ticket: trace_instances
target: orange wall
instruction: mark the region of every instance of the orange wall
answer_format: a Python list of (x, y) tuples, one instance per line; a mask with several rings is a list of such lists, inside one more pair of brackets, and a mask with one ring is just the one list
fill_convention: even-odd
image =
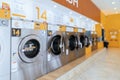
[(69, 3), (66, 2), (66, 0), (52, 0), (62, 5), (75, 11), (88, 17), (98, 22), (102, 21), (100, 19), (100, 15), (101, 11), (93, 4), (91, 0), (77, 0), (79, 1), (78, 4), (79, 2), (78, 8), (74, 6), (69, 4)]
[(97, 36), (100, 37), (102, 36), (102, 32), (101, 34), (102, 30), (101, 32), (102, 28), (100, 24), (96, 24), (95, 27), (95, 31), (97, 32)]
[[(117, 14), (105, 16), (102, 12), (101, 17), (101, 22), (103, 25), (105, 29), (105, 32), (106, 40), (110, 41), (109, 42), (109, 47), (120, 47), (120, 14)], [(114, 38), (111, 38), (111, 35), (113, 35), (112, 33), (117, 32), (116, 36), (115, 34), (116, 38), (112, 39)], [(111, 33), (109, 32), (113, 32)], [(115, 36), (113, 36), (113, 37), (114, 37)]]
[[(102, 28), (101, 24), (96, 24), (95, 27), (95, 31), (97, 32), (97, 36), (98, 38), (102, 37)], [(99, 41), (101, 42), (98, 42), (98, 49), (104, 48), (103, 47), (103, 41)]]
[(106, 23), (106, 17), (102, 11), (101, 13), (101, 22), (104, 26)]

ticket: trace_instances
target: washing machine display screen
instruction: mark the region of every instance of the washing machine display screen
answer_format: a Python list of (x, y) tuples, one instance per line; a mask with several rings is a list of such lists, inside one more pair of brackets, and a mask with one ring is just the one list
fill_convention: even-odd
[(51, 46), (51, 50), (53, 54), (58, 55), (61, 53), (61, 47), (60, 49), (61, 40), (61, 36), (59, 35), (57, 35), (52, 38)]
[(80, 41), (82, 45), (82, 49), (85, 45), (85, 36), (84, 35), (80, 35)]
[(37, 56), (39, 52), (40, 47), (40, 43), (36, 40), (34, 39), (30, 39), (32, 40), (27, 41), (24, 46), (22, 50), (22, 51), (25, 55), (25, 56), (29, 58), (33, 58)]
[(75, 49), (77, 44), (77, 40), (75, 36), (73, 35), (71, 35), (69, 39), (69, 48), (70, 50), (74, 50)]

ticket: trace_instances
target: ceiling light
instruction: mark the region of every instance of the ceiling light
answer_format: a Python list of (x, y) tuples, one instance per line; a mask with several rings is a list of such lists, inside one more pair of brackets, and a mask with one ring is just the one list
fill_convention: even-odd
[(58, 6), (54, 5), (54, 9), (55, 8)]
[(82, 16), (79, 17), (82, 18)]
[(114, 10), (118, 9), (116, 8), (115, 6)]
[(112, 4), (115, 4), (117, 2), (112, 2)]

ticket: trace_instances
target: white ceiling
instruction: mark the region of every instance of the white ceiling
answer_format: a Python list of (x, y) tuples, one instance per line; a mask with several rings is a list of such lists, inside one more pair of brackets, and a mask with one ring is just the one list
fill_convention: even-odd
[(105, 15), (118, 14), (120, 14), (120, 0), (90, 0), (105, 14)]

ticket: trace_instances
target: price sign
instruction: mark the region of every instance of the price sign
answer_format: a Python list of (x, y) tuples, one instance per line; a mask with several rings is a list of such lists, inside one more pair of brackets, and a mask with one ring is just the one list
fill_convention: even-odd
[(16, 28), (12, 28), (12, 36), (17, 37), (21, 36), (21, 29)]
[(41, 14), (41, 9), (38, 7), (36, 7), (37, 13), (37, 19), (42, 19), (46, 21), (47, 19), (47, 11), (45, 9)]

